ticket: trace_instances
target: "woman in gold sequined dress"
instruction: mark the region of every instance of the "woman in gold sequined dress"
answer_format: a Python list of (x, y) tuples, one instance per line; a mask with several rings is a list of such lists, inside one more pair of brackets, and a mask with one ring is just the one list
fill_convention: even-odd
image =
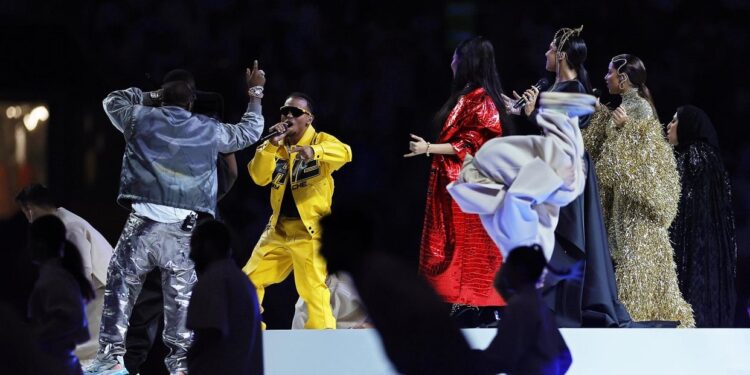
[(682, 296), (678, 287), (675, 262), (667, 231), (676, 214), (680, 191), (680, 184), (672, 149), (666, 140), (646, 84), (646, 70), (641, 60), (633, 55), (623, 54), (614, 57), (611, 61), (605, 78), (609, 92), (622, 96), (622, 104), (613, 111), (599, 105), (583, 135), (585, 145), (595, 163), (606, 225), (618, 284), (619, 296), (635, 321), (661, 320), (678, 321), (682, 327), (694, 327), (692, 309)]

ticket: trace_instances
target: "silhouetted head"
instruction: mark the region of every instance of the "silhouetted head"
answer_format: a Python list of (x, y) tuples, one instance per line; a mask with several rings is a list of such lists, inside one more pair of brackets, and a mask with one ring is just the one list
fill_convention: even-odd
[(223, 122), (224, 112), (224, 102), (223, 97), (220, 93), (201, 91), (197, 89), (195, 78), (190, 71), (183, 69), (174, 69), (165, 74), (162, 84), (173, 82), (186, 82), (193, 89), (195, 96), (191, 110), (193, 113), (205, 115)]
[(161, 88), (163, 89), (163, 96), (162, 101), (164, 105), (178, 106), (190, 111), (196, 98), (196, 86), (194, 77), (192, 73), (184, 69), (174, 69), (165, 74)]
[(541, 247), (537, 245), (518, 247), (510, 251), (508, 257), (503, 260), (503, 264), (496, 275), (494, 283), (495, 287), (504, 298), (509, 299), (519, 289), (525, 286), (533, 286), (539, 279), (546, 265), (546, 261)]
[(35, 183), (28, 186), (19, 192), (15, 199), (29, 222), (33, 222), (37, 218), (45, 215), (49, 215), (52, 211), (56, 210), (57, 207), (51, 193), (48, 188), (40, 184)]
[(59, 218), (53, 215), (46, 215), (35, 219), (31, 224), (29, 231), (29, 247), (31, 251), (32, 260), (39, 265), (52, 258), (62, 258), (66, 231), (64, 224)]
[(191, 249), (190, 254), (190, 258), (194, 261), (196, 270), (199, 274), (203, 272), (209, 264), (215, 261), (229, 258), (231, 255), (231, 235), (226, 225), (216, 220), (208, 220), (198, 225), (193, 232), (190, 243)]
[(173, 69), (164, 75), (162, 84), (170, 82), (181, 81), (187, 82), (193, 89), (197, 88), (193, 74), (187, 70), (183, 69)]
[(196, 94), (194, 89), (188, 82), (182, 81), (165, 82), (162, 86), (163, 92), (163, 104), (169, 106), (177, 106), (190, 111), (196, 98)]

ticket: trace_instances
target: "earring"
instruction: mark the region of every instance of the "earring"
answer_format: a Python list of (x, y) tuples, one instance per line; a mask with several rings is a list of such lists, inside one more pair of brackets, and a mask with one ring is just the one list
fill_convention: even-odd
[(627, 75), (621, 73), (621, 74), (618, 75), (619, 81), (619, 87), (620, 89), (624, 89), (625, 88), (624, 85), (625, 83), (628, 79)]

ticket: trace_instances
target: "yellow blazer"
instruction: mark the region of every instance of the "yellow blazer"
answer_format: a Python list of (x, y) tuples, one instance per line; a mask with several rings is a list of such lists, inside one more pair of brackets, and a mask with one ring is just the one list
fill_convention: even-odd
[(297, 159), (297, 153), (289, 154), (285, 146), (274, 146), (270, 141), (266, 141), (257, 148), (255, 155), (248, 165), (248, 170), (251, 178), (257, 185), (264, 186), (271, 184), (271, 192), (270, 199), (273, 212), (268, 225), (274, 227), (278, 219), (282, 200), (287, 184), (287, 178), (291, 176), (292, 195), (301, 218), (308, 232), (314, 237), (319, 237), (321, 233), (319, 220), (330, 213), (334, 188), (332, 173), (352, 160), (351, 148), (333, 136), (323, 132), (317, 133), (311, 124), (304, 133), (297, 146), (311, 146), (314, 151), (313, 159), (307, 160)]

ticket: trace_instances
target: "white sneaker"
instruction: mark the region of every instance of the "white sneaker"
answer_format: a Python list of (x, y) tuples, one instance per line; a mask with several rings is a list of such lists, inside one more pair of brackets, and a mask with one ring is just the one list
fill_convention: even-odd
[(89, 365), (84, 368), (83, 375), (124, 375), (129, 373), (124, 365), (124, 361), (122, 356), (117, 356), (114, 358), (100, 358), (98, 355)]

